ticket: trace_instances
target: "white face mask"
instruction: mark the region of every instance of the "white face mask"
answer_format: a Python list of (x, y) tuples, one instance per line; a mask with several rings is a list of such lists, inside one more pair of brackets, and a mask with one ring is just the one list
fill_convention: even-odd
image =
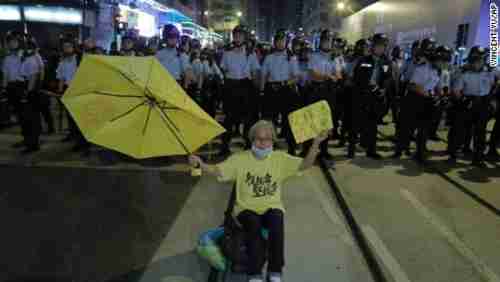
[(254, 145), (252, 145), (252, 151), (257, 158), (259, 159), (263, 159), (267, 157), (273, 150), (273, 146), (272, 145), (269, 147), (265, 149), (262, 149), (258, 148)]

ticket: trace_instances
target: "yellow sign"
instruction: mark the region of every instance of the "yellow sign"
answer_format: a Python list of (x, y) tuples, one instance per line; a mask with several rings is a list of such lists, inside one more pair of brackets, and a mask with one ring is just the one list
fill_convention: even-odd
[(331, 113), (330, 107), (326, 101), (323, 100), (298, 110), (289, 114), (288, 116), (293, 135), (297, 143), (302, 143), (317, 136), (325, 130), (329, 130), (333, 128)]

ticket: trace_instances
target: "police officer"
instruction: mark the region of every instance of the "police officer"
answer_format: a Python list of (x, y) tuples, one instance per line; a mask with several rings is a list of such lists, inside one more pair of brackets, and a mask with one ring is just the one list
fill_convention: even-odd
[(336, 94), (334, 99), (335, 103), (334, 120), (333, 139), (339, 139), (339, 146), (342, 147), (345, 145), (346, 128), (344, 123), (339, 132), (340, 121), (344, 119), (346, 104), (347, 106), (347, 94), (345, 90), (346, 61), (344, 55), (344, 49), (346, 45), (346, 41), (340, 37), (336, 37), (333, 42), (332, 57), (335, 63), (336, 71), (339, 77), (338, 81), (334, 85)]
[[(425, 48), (435, 45), (435, 40), (432, 38), (426, 38), (421, 42), (417, 40), (412, 43), (411, 53), (411, 57), (406, 60), (403, 64), (401, 71), (400, 81), (399, 86), (399, 93), (400, 106), (398, 119), (396, 123), (395, 137), (393, 140), (394, 142), (398, 142), (399, 137), (401, 129), (401, 119), (403, 119), (404, 114), (406, 107), (411, 107), (411, 103), (407, 103), (407, 99), (408, 87), (410, 80), (416, 67), (421, 63), (422, 52), (420, 51), (421, 45)], [(410, 136), (413, 141), (414, 135), (415, 128), (410, 129), (411, 134)], [(404, 150), (407, 155), (410, 155), (409, 146), (408, 144), (408, 148)], [(407, 127), (412, 125), (407, 123)]]
[[(224, 51), (221, 61), (221, 68), (225, 75), (224, 92), (222, 97), (225, 115), (224, 126), (227, 130), (222, 137), (222, 146), (219, 155), (224, 156), (230, 153), (230, 143), (234, 126), (239, 126), (240, 122), (244, 124), (244, 131), (245, 147), (249, 149), (251, 145), (247, 134), (251, 125), (251, 117), (253, 106), (250, 105), (256, 101), (251, 101), (252, 89), (251, 85), (255, 75), (252, 71), (252, 67), (256, 71), (260, 68), (255, 53), (249, 54), (245, 48), (245, 44), (248, 33), (246, 26), (242, 25), (238, 25), (233, 30), (233, 43), (231, 47)], [(251, 64), (258, 64), (253, 66)]]
[(454, 134), (448, 144), (448, 151), (450, 155), (450, 161), (455, 163), (457, 148), (464, 135), (464, 129), (473, 127), (474, 149), (474, 153), (472, 165), (482, 168), (486, 167), (484, 160), (484, 152), (486, 140), (486, 128), (489, 117), (488, 110), (487, 110), (492, 98), (491, 91), (494, 85), (496, 73), (485, 69), (485, 63), (486, 50), (477, 46), (477, 51), (468, 56), (468, 60), (471, 65), (471, 69), (465, 70), (459, 78), (455, 86), (455, 94), (462, 97), (465, 105), (463, 112), (459, 113), (455, 116), (455, 120), (452, 126)]
[(288, 145), (288, 153), (292, 155), (296, 154), (296, 144), (292, 133), (290, 127), (288, 119), (288, 114), (299, 108), (299, 99), (296, 81), (299, 74), (297, 58), (292, 52), (287, 49), (286, 42), (286, 32), (283, 30), (278, 30), (274, 37), (274, 41), (275, 47), (274, 52), (267, 56), (264, 61), (262, 68), (262, 73), (261, 92), (265, 92), (263, 107), (264, 105), (263, 118), (272, 121), (276, 120), (276, 116), (279, 112), (282, 117), (282, 130)]
[(440, 72), (434, 44), (423, 44), (420, 50), (421, 54), (419, 63), (413, 73), (408, 85), (408, 92), (402, 117), (401, 131), (393, 158), (399, 158), (402, 151), (409, 148), (410, 136), (413, 128), (417, 130), (417, 150), (414, 158), (420, 164), (425, 164), (426, 158), (425, 154), (426, 148), (426, 143), (430, 129), (432, 125), (432, 118), (436, 111), (435, 100), (443, 94), (439, 87), (440, 83)]
[(366, 149), (366, 156), (373, 159), (381, 159), (382, 157), (376, 152), (377, 126), (378, 121), (381, 117), (386, 106), (385, 93), (390, 81), (392, 75), (391, 64), (384, 54), (388, 43), (388, 39), (385, 34), (375, 34), (372, 38), (372, 55), (360, 58), (353, 70), (353, 81), (354, 87), (353, 96), (353, 101), (359, 101), (353, 105), (353, 127), (354, 134), (351, 134), (348, 152), (348, 158), (354, 158), (356, 145), (354, 138), (357, 134), (358, 130), (361, 134), (361, 140)]
[(34, 38), (29, 35), (26, 42), (26, 47), (23, 56), (20, 72), (25, 81), (25, 90), (21, 98), (21, 119), (22, 131), (26, 148), (20, 153), (24, 154), (28, 154), (39, 150), (39, 138), (41, 130), (40, 97), (40, 93), (39, 92), (43, 78), (44, 72), (44, 67), (42, 59), (38, 53), (38, 46)]
[(360, 107), (359, 100), (357, 95), (353, 95), (354, 87), (353, 76), (354, 68), (357, 64), (359, 60), (365, 57), (370, 55), (369, 43), (367, 39), (360, 39), (354, 44), (353, 54), (346, 58), (346, 67), (345, 74), (346, 76), (344, 85), (345, 89), (346, 99), (346, 104), (344, 116), (342, 121), (342, 125), (346, 130), (348, 134), (348, 138), (349, 142), (354, 143), (359, 139), (359, 129), (354, 130), (353, 125), (353, 120), (358, 119), (360, 115), (359, 113)]
[(399, 115), (401, 98), (400, 93), (400, 85), (401, 73), (404, 62), (403, 59), (403, 53), (400, 46), (395, 46), (391, 53), (392, 67), (393, 73), (391, 90), (388, 96), (389, 99), (388, 102), (389, 105), (388, 110), (390, 109), (392, 114), (392, 120), (395, 125), (397, 122)]
[(170, 74), (184, 89), (188, 89), (189, 84), (193, 79), (194, 75), (193, 74), (192, 67), (189, 62), (189, 58), (187, 54), (184, 53), (177, 49), (177, 45), (180, 37), (180, 33), (178, 29), (172, 24), (168, 24), (164, 26), (163, 33), (163, 39), (165, 42), (165, 47), (157, 52), (156, 57), (162, 65)]
[(452, 51), (448, 46), (442, 45), (437, 47), (435, 56), (437, 61), (438, 66), (438, 70), (440, 77), (440, 83), (439, 87), (442, 91), (442, 95), (437, 98), (435, 102), (436, 109), (432, 118), (432, 122), (429, 133), (429, 139), (435, 141), (440, 141), (440, 138), (436, 135), (444, 112), (448, 105), (448, 100), (450, 93), (451, 83), (451, 79), (450, 64), (452, 57)]
[(179, 50), (180, 52), (185, 54), (189, 56), (189, 55), (191, 48), (191, 39), (190, 37), (186, 35), (182, 35), (181, 37), (180, 35)]
[[(76, 40), (71, 36), (64, 36), (62, 39), (62, 56), (56, 71), (56, 77), (59, 82), (58, 92), (62, 95), (69, 86), (74, 77), (81, 59), (81, 55), (76, 48)], [(90, 144), (85, 139), (79, 128), (73, 118), (68, 111), (67, 116), (70, 133), (61, 141), (68, 142), (74, 139), (75, 143), (71, 151), (83, 151), (83, 155), (88, 155), (90, 151)]]
[[(2, 77), (1, 91), (7, 94), (8, 102), (12, 107), (14, 116), (20, 124), (21, 116), (21, 106), (20, 99), (24, 92), (24, 79), (21, 74), (21, 68), (24, 44), (24, 36), (20, 33), (13, 31), (7, 34), (6, 40), (9, 53), (3, 60), (2, 69), (3, 76)], [(17, 148), (21, 147), (25, 145), (23, 142), (19, 142), (12, 145), (12, 147)]]
[[(331, 55), (333, 36), (330, 30), (326, 29), (321, 32), (319, 50), (311, 55), (308, 66), (310, 83), (308, 92), (305, 98), (307, 106), (321, 100), (326, 100), (331, 108), (332, 114), (332, 121), (334, 118), (333, 114), (334, 108), (334, 96), (335, 94), (332, 85), (340, 79), (340, 75), (337, 71), (337, 69)], [(320, 157), (330, 161), (334, 158), (328, 151), (328, 138), (320, 144)], [(301, 154), (305, 156), (311, 145), (311, 141), (304, 142), (303, 150)]]

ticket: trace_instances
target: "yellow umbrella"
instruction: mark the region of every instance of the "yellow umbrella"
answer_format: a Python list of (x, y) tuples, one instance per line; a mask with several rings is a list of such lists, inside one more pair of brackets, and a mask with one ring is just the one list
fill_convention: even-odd
[(64, 95), (62, 101), (76, 122), (86, 139), (91, 142), (120, 152), (138, 159), (162, 156), (179, 155), (192, 153), (226, 130), (199, 107), (184, 91), (157, 60), (153, 57), (124, 57), (87, 55), (83, 59), (73, 80)]

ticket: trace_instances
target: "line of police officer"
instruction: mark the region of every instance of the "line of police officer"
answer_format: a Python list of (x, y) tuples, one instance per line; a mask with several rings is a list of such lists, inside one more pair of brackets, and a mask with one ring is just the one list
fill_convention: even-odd
[[(450, 123), (448, 154), (452, 163), (456, 158), (456, 151), (463, 146), (465, 152), (473, 138), (474, 142), (473, 166), (484, 167), (484, 152), (486, 145), (486, 125), (493, 112), (498, 118), (498, 111), (494, 111), (498, 96), (495, 86), (497, 72), (485, 66), (487, 50), (477, 47), (472, 48), (466, 65), (460, 70), (454, 70), (451, 64), (453, 51), (445, 45), (439, 46), (430, 37), (412, 45), (412, 57), (406, 61), (402, 60), (401, 50), (397, 47), (393, 51), (392, 61), (387, 55), (388, 39), (385, 34), (376, 34), (369, 39), (362, 39), (356, 42), (353, 56), (346, 58), (342, 53), (346, 43), (341, 39), (335, 38), (330, 31), (324, 30), (320, 36), (319, 50), (310, 54), (307, 45), (297, 37), (288, 49), (286, 32), (280, 29), (274, 36), (274, 51), (265, 58), (261, 68), (260, 91), (263, 101), (262, 117), (274, 121), (280, 113), (283, 121), (282, 128), (290, 154), (295, 154), (296, 148), (287, 120), (287, 115), (292, 111), (320, 100), (325, 100), (330, 104), (334, 126), (332, 138), (339, 138), (339, 146), (344, 146), (347, 133), (349, 158), (355, 157), (357, 143), (365, 148), (367, 157), (375, 159), (383, 158), (377, 153), (377, 139), (378, 125), (383, 123), (384, 116), (391, 110), (396, 129), (394, 158), (400, 158), (403, 152), (410, 156), (410, 143), (413, 139), (417, 144), (414, 158), (418, 163), (425, 164), (427, 159), (427, 139), (438, 141), (437, 131), (444, 112)], [(235, 40), (231, 49), (225, 51), (224, 56), (232, 59), (224, 61), (222, 67), (228, 79), (236, 78), (233, 84), (227, 84), (225, 94), (225, 113), (231, 118), (224, 125), (231, 129), (234, 124), (233, 115), (245, 121), (252, 120), (254, 107), (252, 99), (256, 100), (249, 82), (255, 78), (255, 74), (250, 70), (251, 54), (245, 54), (242, 45), (243, 37), (249, 34), (240, 26), (233, 31)], [(497, 121), (490, 139), (488, 155), (493, 159), (498, 159), (497, 147), (499, 126)], [(328, 140), (322, 143), (320, 156), (328, 160), (333, 158), (328, 151)], [(225, 138), (222, 154), (227, 154), (230, 131)], [(309, 145), (306, 141), (304, 148), (306, 152)]]
[(1, 95), (7, 96), (9, 104), (13, 107), (14, 116), (21, 125), (23, 140), (12, 145), (13, 148), (24, 148), (21, 152), (25, 155), (39, 150), (39, 140), (41, 128), (41, 112), (47, 113), (48, 112), (43, 106), (42, 100), (39, 91), (44, 78), (44, 64), (38, 52), (38, 47), (34, 38), (28, 35), (16, 32), (9, 32), (6, 38), (9, 54), (3, 59), (2, 69), (3, 77), (0, 92)]
[[(246, 149), (251, 145), (246, 135), (250, 125), (260, 118), (269, 119), (276, 123), (281, 115), (281, 128), (288, 145), (288, 153), (296, 155), (297, 146), (291, 132), (287, 117), (290, 112), (320, 100), (326, 100), (331, 107), (334, 130), (330, 139), (339, 139), (339, 145), (343, 147), (348, 140), (348, 158), (355, 157), (357, 143), (365, 148), (367, 157), (381, 159), (376, 149), (378, 125), (382, 123), (384, 117), (391, 109), (396, 128), (394, 157), (399, 158), (404, 151), (408, 155), (411, 139), (418, 143), (415, 158), (419, 163), (425, 163), (427, 139), (437, 140), (436, 133), (444, 112), (451, 127), (448, 135), (450, 160), (454, 162), (458, 150), (462, 148), (465, 152), (474, 139), (474, 164), (484, 168), (483, 153), (486, 146), (486, 125), (491, 116), (491, 109), (498, 96), (494, 86), (497, 73), (485, 66), (486, 50), (476, 47), (472, 48), (466, 65), (460, 70), (453, 70), (451, 64), (452, 51), (447, 46), (437, 46), (435, 41), (428, 39), (412, 44), (412, 58), (403, 62), (400, 49), (395, 48), (392, 53), (392, 61), (386, 56), (389, 39), (383, 34), (376, 34), (369, 39), (361, 39), (356, 42), (352, 56), (345, 56), (346, 41), (336, 37), (327, 29), (321, 33), (318, 51), (313, 52), (302, 34), (295, 36), (290, 47), (287, 32), (278, 29), (274, 37), (274, 47), (271, 53), (261, 60), (255, 50), (248, 29), (241, 24), (233, 30), (233, 42), (223, 52), (220, 59), (221, 72), (213, 60), (209, 63), (201, 58), (212, 54), (201, 52), (201, 44), (182, 35), (174, 25), (166, 25), (163, 30), (163, 41), (156, 53), (152, 53), (186, 91), (214, 116), (217, 102), (204, 81), (206, 77), (217, 77), (224, 84), (221, 98), (225, 116), (223, 126), (229, 130), (223, 135), (220, 155), (228, 155), (234, 128), (243, 124)], [(12, 42), (11, 54), (4, 61), (4, 76), (3, 87), (6, 91), (18, 117), (22, 120), (20, 94), (32, 92), (39, 87), (37, 83), (30, 82), (31, 69), (23, 76), (18, 72), (25, 56), (20, 56), (16, 41), (17, 35), (10, 35), (8, 42)], [(59, 92), (63, 92), (71, 80), (81, 57), (75, 51), (75, 40), (63, 40), (63, 56), (58, 68)], [(24, 122), (25, 141), (15, 146), (28, 145), (27, 153), (38, 149), (39, 126)], [(122, 50), (114, 55), (131, 56), (143, 55), (135, 50), (134, 37), (124, 36)], [(74, 122), (70, 122), (71, 133), (65, 140), (76, 139), (76, 147), (87, 150), (88, 145)], [(490, 138), (488, 155), (498, 159), (496, 148), (499, 137), (498, 121)], [(321, 157), (331, 161), (332, 157), (328, 150), (328, 139), (321, 144)], [(40, 106), (32, 98), (28, 104), (40, 111)], [(38, 124), (35, 118), (25, 114), (25, 121), (31, 120)], [(27, 60), (35, 62), (30, 66), (36, 67), (40, 60)], [(302, 153), (311, 145), (305, 142)]]

